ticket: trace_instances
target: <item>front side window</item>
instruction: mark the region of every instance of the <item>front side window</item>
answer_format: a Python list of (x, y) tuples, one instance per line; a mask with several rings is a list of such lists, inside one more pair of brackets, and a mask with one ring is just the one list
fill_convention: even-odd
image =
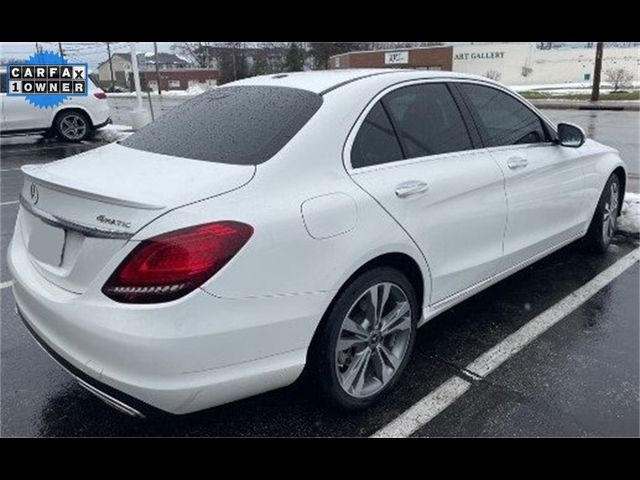
[(549, 139), (541, 120), (532, 110), (512, 96), (494, 88), (473, 84), (458, 84), (460, 88), (469, 100), (484, 128), (486, 146), (490, 147), (547, 142)]
[(383, 100), (385, 106), (396, 128), (407, 158), (412, 158), (466, 150), (473, 148), (467, 129), (461, 114), (453, 98), (445, 84), (435, 83), (408, 86), (396, 90), (388, 94)]
[(386, 163), (396, 161), (403, 159), (402, 153), (399, 143), (389, 119), (381, 103), (379, 101), (370, 111), (362, 124), (354, 141), (351, 151), (351, 158), (352, 166), (356, 168)]

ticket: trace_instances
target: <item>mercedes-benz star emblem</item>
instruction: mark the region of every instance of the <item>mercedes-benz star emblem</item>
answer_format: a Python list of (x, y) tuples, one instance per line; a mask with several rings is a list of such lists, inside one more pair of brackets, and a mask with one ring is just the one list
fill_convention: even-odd
[(39, 197), (39, 192), (37, 187), (36, 184), (32, 183), (30, 187), (30, 194), (31, 200), (34, 205), (38, 203)]

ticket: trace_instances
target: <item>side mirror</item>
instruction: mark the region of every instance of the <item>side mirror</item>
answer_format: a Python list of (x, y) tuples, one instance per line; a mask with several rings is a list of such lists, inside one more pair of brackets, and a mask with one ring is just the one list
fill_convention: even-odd
[(559, 144), (566, 147), (577, 148), (581, 146), (585, 143), (586, 137), (584, 131), (577, 125), (569, 123), (559, 123), (557, 130)]

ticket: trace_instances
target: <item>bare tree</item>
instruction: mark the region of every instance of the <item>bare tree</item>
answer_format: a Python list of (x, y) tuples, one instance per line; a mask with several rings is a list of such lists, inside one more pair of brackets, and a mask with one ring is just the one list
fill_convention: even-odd
[(497, 81), (499, 81), (501, 77), (501, 73), (499, 71), (493, 70), (488, 70), (485, 74), (484, 76), (489, 79)]
[(371, 43), (365, 42), (309, 42), (309, 53), (314, 59), (315, 67), (319, 69), (324, 69), (328, 68), (329, 60), (331, 56), (352, 51), (363, 50), (367, 50), (371, 47)]
[(376, 42), (371, 45), (371, 49), (391, 49), (412, 48), (416, 48), (438, 46), (443, 46), (445, 42)]
[(605, 75), (608, 82), (612, 84), (614, 92), (618, 91), (622, 88), (626, 88), (630, 87), (633, 79), (633, 75), (629, 72), (623, 68), (617, 68), (615, 69), (610, 69), (605, 72)]
[(171, 50), (177, 54), (181, 55), (194, 64), (201, 68), (206, 68), (210, 67), (213, 59), (210, 54), (212, 48), (215, 44), (211, 42), (177, 42), (172, 45)]

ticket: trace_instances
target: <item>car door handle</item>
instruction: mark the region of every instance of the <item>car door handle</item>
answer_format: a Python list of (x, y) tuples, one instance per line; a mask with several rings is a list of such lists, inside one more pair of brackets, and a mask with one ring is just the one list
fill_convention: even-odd
[(524, 168), (528, 165), (528, 161), (526, 159), (518, 157), (513, 157), (508, 160), (507, 164), (508, 168), (512, 170), (516, 170)]
[(395, 188), (395, 193), (398, 198), (408, 198), (414, 196), (420, 195), (426, 193), (429, 187), (427, 183), (420, 181), (408, 181), (400, 184)]

